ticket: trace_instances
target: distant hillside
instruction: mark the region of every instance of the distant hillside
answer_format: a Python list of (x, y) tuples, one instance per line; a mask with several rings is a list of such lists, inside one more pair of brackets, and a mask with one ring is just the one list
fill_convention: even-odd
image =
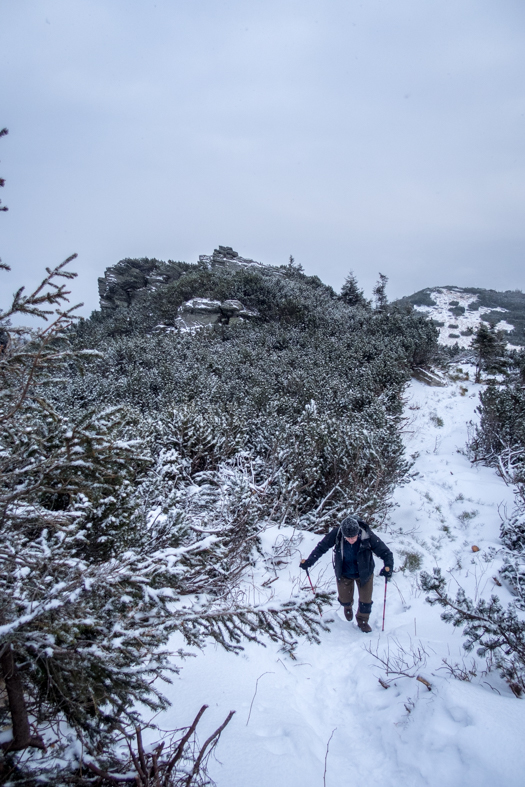
[(457, 343), (462, 347), (468, 347), (472, 337), (481, 320), (508, 333), (508, 343), (512, 346), (525, 346), (525, 294), (518, 290), (501, 292), (479, 288), (468, 287), (442, 286), (443, 287), (426, 288), (399, 300), (403, 303), (410, 303), (419, 311), (424, 313), (432, 319), (440, 331), (439, 343), (451, 346)]

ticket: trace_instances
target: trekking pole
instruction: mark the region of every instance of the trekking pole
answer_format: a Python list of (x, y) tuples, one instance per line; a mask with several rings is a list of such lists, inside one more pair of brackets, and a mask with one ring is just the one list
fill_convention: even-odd
[(308, 569), (306, 569), (306, 571), (309, 581), (312, 591), (315, 597), (316, 594), (315, 593), (314, 587), (311, 580)]
[[(308, 569), (305, 569), (308, 577), (309, 581), (314, 597), (314, 599), (316, 599), (316, 595), (315, 590), (310, 577)], [(322, 623), (322, 615), (321, 606), (318, 601), (318, 612)]]
[(384, 600), (383, 615), (382, 626), (382, 630), (384, 633), (385, 619), (386, 606), (387, 588), (387, 579), (385, 576), (385, 585)]

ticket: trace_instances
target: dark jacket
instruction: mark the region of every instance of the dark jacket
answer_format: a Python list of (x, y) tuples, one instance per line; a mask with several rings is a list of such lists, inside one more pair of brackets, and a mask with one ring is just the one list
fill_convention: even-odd
[[(373, 573), (375, 565), (372, 552), (376, 554), (392, 572), (394, 563), (392, 552), (364, 521), (359, 520), (360, 528), (360, 546), (357, 557), (360, 584), (365, 584)], [(317, 545), (303, 564), (304, 568), (309, 568), (315, 564), (319, 558), (331, 548), (334, 547), (333, 562), (335, 574), (338, 581), (342, 578), (343, 568), (343, 545), (341, 529), (337, 526), (332, 529)]]

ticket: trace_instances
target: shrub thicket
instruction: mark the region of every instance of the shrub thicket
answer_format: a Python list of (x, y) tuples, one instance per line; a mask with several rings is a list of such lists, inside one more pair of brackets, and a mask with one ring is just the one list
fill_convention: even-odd
[[(214, 417), (213, 471), (234, 452), (249, 456), (257, 470), (257, 483), (265, 485), (271, 519), (323, 531), (349, 506), (370, 517), (384, 515), (390, 493), (407, 471), (399, 430), (402, 408), (402, 393), (413, 367), (427, 364), (436, 350), (436, 329), (423, 317), (410, 309), (384, 306), (374, 312), (366, 302), (352, 308), (316, 277), (308, 277), (291, 266), (274, 271), (209, 269), (195, 265), (175, 282), (161, 288), (129, 309), (120, 309), (109, 315), (96, 314), (76, 327), (72, 341), (78, 349), (95, 349), (104, 355), (83, 376), (72, 370), (70, 382), (56, 391), (57, 404), (69, 412), (91, 407), (99, 400), (114, 405), (126, 404), (142, 414), (138, 432), (149, 431), (148, 421), (160, 422), (193, 408), (193, 419)], [(156, 324), (173, 324), (179, 304), (195, 296), (222, 300), (233, 297), (260, 314), (258, 321), (230, 326), (216, 326), (191, 333), (179, 331), (155, 332)], [(210, 451), (192, 460), (199, 473), (210, 468)]]

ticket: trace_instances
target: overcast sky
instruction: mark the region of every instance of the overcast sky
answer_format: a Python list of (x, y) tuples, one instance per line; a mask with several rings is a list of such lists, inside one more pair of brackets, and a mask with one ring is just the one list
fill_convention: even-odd
[(391, 298), (439, 283), (523, 290), (525, 238), (525, 3), (521, 0), (183, 0), (0, 0), (1, 103), (0, 125), (9, 127), (9, 136), (0, 140), (0, 173), (7, 181), (0, 195), (10, 211), (0, 215), (0, 255), (14, 270), (1, 278), (2, 304), (19, 283), (35, 281), (40, 270), (78, 251), (75, 297), (86, 302), (85, 313), (98, 306), (96, 278), (121, 258), (145, 256), (194, 262), (219, 244), (230, 245), (245, 256), (273, 264), (286, 263), (290, 254), (310, 273), (339, 288), (351, 268), (369, 294), (379, 270), (389, 277)]

